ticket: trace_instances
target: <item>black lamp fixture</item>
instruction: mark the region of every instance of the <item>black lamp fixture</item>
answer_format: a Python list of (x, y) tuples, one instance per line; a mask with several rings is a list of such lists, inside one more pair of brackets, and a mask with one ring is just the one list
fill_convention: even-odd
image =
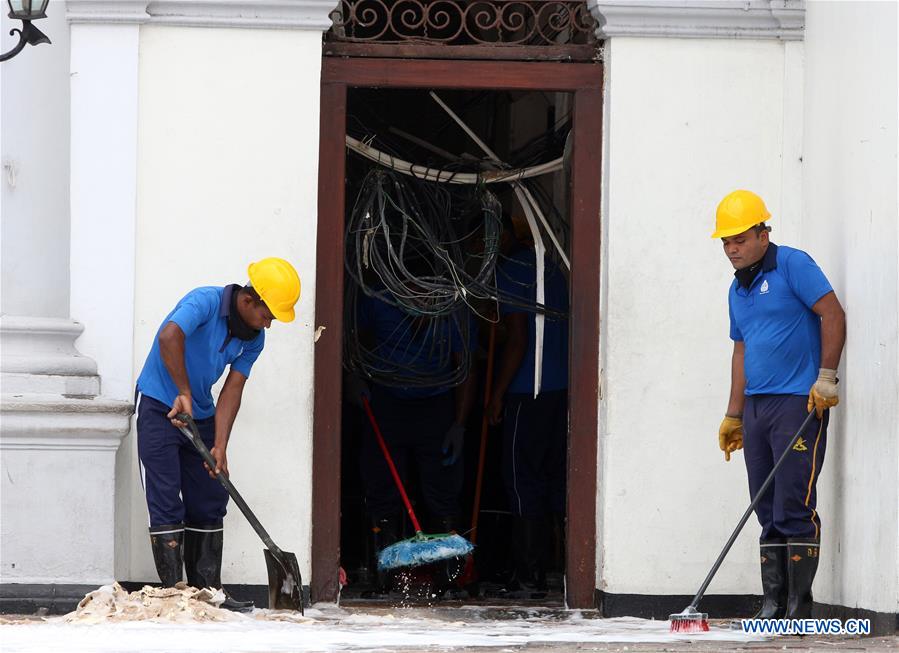
[(10, 35), (19, 32), (19, 42), (13, 49), (0, 55), (0, 61), (5, 61), (15, 56), (24, 49), (26, 44), (36, 45), (51, 42), (49, 38), (38, 29), (32, 25), (31, 21), (46, 18), (46, 10), (49, 0), (7, 0), (10, 10), (9, 17), (23, 21), (23, 26), (21, 30), (16, 28), (10, 29)]

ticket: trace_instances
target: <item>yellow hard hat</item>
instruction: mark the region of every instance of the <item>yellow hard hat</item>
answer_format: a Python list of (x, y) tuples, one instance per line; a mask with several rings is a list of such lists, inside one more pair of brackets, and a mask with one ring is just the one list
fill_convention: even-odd
[(286, 260), (275, 257), (269, 257), (248, 265), (248, 273), (250, 284), (256, 291), (278, 321), (289, 322), (294, 321), (295, 315), (294, 306), (301, 294), (301, 284), (299, 276), (294, 267)]
[(760, 197), (751, 191), (743, 190), (735, 190), (726, 196), (718, 205), (716, 213), (716, 231), (710, 236), (714, 239), (730, 237), (744, 232), (757, 225), (770, 219), (771, 215)]

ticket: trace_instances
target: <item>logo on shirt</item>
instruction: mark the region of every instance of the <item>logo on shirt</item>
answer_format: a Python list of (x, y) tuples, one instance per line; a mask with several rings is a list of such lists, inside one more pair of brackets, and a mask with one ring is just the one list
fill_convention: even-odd
[(761, 286), (760, 287), (760, 294), (767, 294), (769, 291), (769, 285), (767, 280), (764, 280)]
[(796, 443), (792, 448), (795, 451), (800, 452), (808, 451), (805, 440), (801, 436)]

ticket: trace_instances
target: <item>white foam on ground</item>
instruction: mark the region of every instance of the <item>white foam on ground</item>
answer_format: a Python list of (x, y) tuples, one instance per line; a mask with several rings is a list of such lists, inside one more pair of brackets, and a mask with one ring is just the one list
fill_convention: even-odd
[(171, 653), (196, 652), (266, 653), (346, 650), (369, 651), (381, 649), (414, 648), (450, 649), (464, 647), (522, 646), (527, 644), (636, 642), (663, 643), (696, 641), (747, 642), (765, 639), (714, 626), (710, 632), (698, 634), (670, 634), (668, 621), (652, 621), (634, 618), (592, 619), (578, 611), (564, 612), (535, 609), (516, 611), (518, 618), (494, 619), (497, 610), (470, 606), (458, 608), (371, 610), (344, 610), (329, 604), (306, 610), (306, 618), (262, 610), (230, 622), (178, 623), (131, 622), (89, 624), (65, 622), (63, 618), (50, 618), (43, 622), (7, 624), (0, 626), (3, 653), (87, 653), (146, 653), (163, 650)]

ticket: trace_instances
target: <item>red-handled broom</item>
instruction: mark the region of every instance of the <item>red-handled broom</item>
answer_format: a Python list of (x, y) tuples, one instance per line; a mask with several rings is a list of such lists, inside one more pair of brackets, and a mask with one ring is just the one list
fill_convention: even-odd
[(814, 408), (806, 418), (783, 452), (740, 520), (689, 606), (681, 612), (670, 615), (670, 632), (675, 633), (691, 633), (709, 631), (708, 614), (699, 612), (698, 605), (710, 583), (746, 522), (774, 479), (776, 473), (786, 459), (795, 443), (810, 423), (815, 413)]
[(402, 567), (412, 567), (448, 559), (465, 556), (473, 551), (474, 545), (456, 533), (424, 534), (416, 516), (366, 396), (362, 395), (361, 399), (377, 440), (414, 528), (416, 532), (414, 536), (391, 545), (380, 551), (378, 555), (378, 569), (382, 571)]

